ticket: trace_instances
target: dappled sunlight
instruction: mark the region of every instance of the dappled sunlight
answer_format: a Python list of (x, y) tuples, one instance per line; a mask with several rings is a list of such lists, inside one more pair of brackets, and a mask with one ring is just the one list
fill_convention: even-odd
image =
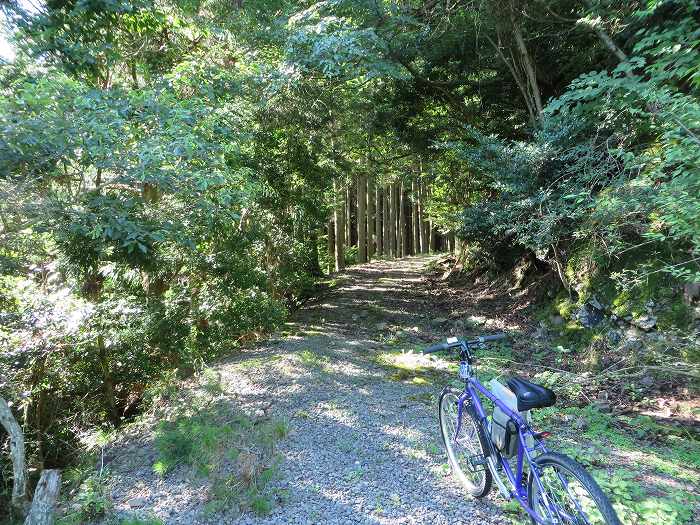
[(356, 413), (344, 406), (343, 407), (341, 402), (320, 402), (314, 409), (329, 419), (337, 423), (350, 427), (356, 427), (359, 423)]
[(340, 373), (350, 379), (355, 378), (364, 378), (371, 377), (371, 373), (367, 371), (367, 369), (360, 366), (355, 365), (351, 363), (344, 363), (341, 367), (341, 365), (334, 367), (333, 363), (331, 363), (329, 368), (333, 369), (336, 373)]
[[(395, 345), (415, 345), (422, 334), (416, 323), (416, 313), (410, 310), (399, 312), (396, 304), (405, 304), (410, 309), (416, 309), (410, 301), (389, 304), (375, 297), (365, 308), (349, 300), (337, 301), (343, 308), (325, 310), (321, 320), (312, 307), (300, 312), (300, 321), (288, 323), (270, 346), (262, 342), (214, 368), (201, 379), (204, 391), (220, 396), (213, 383), (219, 377), (224, 392), (249, 409), (252, 418), (282, 418), (288, 421), (290, 432), (283, 443), (284, 471), (294, 472), (292, 480), (274, 482), (275, 490), (291, 491), (291, 503), (308, 522), (318, 521), (328, 509), (341, 515), (362, 509), (362, 523), (394, 523), (402, 516), (419, 511), (441, 516), (440, 506), (429, 503), (425, 498), (436, 491), (458, 494), (451, 479), (445, 478), (444, 459), (438, 443), (434, 415), (434, 396), (438, 386), (424, 387), (419, 383), (432, 381), (455, 364), (446, 360), (417, 353), (387, 350)], [(395, 329), (375, 332), (375, 322), (392, 317)], [(408, 494), (400, 481), (409, 472), (413, 485)], [(407, 378), (392, 378), (392, 370), (409, 370)], [(196, 485), (183, 482), (181, 491), (192, 491)], [(387, 472), (396, 472), (396, 481), (386, 482)], [(351, 295), (356, 292), (343, 288), (333, 293)]]
[(423, 435), (423, 430), (412, 428), (408, 428), (404, 426), (388, 425), (381, 426), (381, 431), (388, 436), (391, 436), (405, 442), (415, 442), (420, 440)]
[(419, 370), (423, 368), (432, 366), (433, 363), (428, 356), (419, 353), (405, 352), (395, 353), (385, 352), (378, 355), (378, 359), (384, 363), (399, 368), (410, 370)]

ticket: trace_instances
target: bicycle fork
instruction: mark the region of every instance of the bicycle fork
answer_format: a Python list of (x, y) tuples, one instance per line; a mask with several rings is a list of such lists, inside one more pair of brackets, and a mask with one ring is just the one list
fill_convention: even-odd
[[(482, 429), (486, 430), (488, 434), (486, 438), (488, 449), (488, 455), (485, 455), (484, 460), (491, 473), (500, 493), (508, 500), (512, 499), (513, 495), (507, 488), (499, 473), (494, 459), (495, 455), (493, 451), (493, 445), (490, 440), (490, 429), (488, 425), (485, 425), (485, 419), (479, 423)], [(458, 412), (457, 423), (453, 443), (457, 445), (457, 439), (461, 431), (462, 417), (465, 402), (469, 404), (469, 395), (465, 393), (458, 398)]]

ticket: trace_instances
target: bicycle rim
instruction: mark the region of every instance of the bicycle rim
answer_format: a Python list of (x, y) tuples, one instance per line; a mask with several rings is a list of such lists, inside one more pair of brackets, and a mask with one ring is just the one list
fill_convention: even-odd
[(535, 483), (533, 486), (534, 494), (533, 501), (537, 514), (552, 522), (575, 525), (604, 525), (608, 523), (593, 494), (582, 479), (565, 466), (552, 463), (548, 463), (540, 466), (540, 477), (544, 490), (544, 496)]
[(456, 424), (458, 417), (458, 397), (455, 393), (449, 392), (443, 396), (440, 409), (441, 413), (440, 421), (441, 429), (449, 461), (454, 474), (460, 483), (472, 493), (479, 493), (486, 483), (486, 464), (475, 467), (470, 464), (470, 458), (479, 457), (483, 459), (483, 452), (477, 426), (473, 419), (463, 409), (460, 432), (455, 441)]

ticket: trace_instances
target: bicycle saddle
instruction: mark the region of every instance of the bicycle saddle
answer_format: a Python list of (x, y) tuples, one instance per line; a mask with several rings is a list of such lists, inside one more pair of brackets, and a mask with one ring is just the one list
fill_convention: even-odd
[(537, 408), (549, 407), (555, 404), (556, 396), (554, 392), (547, 388), (528, 381), (518, 377), (514, 377), (506, 381), (507, 386), (515, 393), (518, 404), (518, 411), (525, 411)]

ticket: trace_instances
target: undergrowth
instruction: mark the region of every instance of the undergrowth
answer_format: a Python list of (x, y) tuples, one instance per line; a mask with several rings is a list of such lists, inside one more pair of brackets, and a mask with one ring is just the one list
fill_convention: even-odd
[(264, 418), (256, 420), (242, 413), (231, 413), (229, 405), (221, 405), (180, 415), (159, 425), (156, 432), (155, 441), (158, 457), (152, 468), (158, 475), (166, 477), (178, 468), (189, 468), (195, 475), (209, 480), (209, 499), (202, 512), (207, 515), (213, 515), (224, 511), (235, 514), (251, 511), (258, 514), (267, 514), (284, 495), (269, 488), (270, 482), (278, 476), (280, 460), (275, 451), (275, 444), (288, 433), (286, 422)]
[[(149, 394), (153, 406), (160, 410), (168, 406), (172, 415), (158, 423), (153, 432), (153, 445), (157, 455), (151, 467), (155, 474), (163, 478), (173, 476), (184, 477), (205, 487), (207, 499), (202, 511), (204, 519), (214, 519), (224, 511), (228, 517), (250, 512), (261, 515), (269, 513), (275, 505), (287, 498), (286, 491), (274, 488), (271, 482), (279, 477), (281, 460), (276, 451), (276, 444), (288, 434), (287, 421), (271, 418), (264, 414), (255, 417), (234, 409), (226, 402), (219, 372), (207, 368), (199, 376), (199, 386), (193, 390), (159, 387)], [(163, 522), (158, 518), (139, 515), (124, 517), (115, 513), (109, 494), (111, 479), (109, 469), (98, 472), (93, 468), (97, 459), (93, 453), (85, 457), (83, 463), (67, 471), (64, 476), (67, 492), (72, 495), (58, 521), (58, 525), (75, 525), (99, 521), (112, 525), (157, 525)]]

